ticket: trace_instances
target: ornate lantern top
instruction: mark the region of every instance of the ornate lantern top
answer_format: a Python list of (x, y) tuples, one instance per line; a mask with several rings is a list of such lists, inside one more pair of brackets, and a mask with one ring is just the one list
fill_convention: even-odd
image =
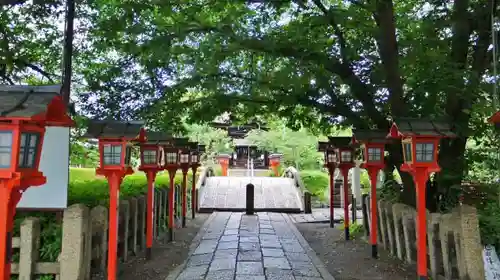
[(401, 118), (394, 121), (387, 137), (401, 139), (403, 151), (404, 162), (401, 169), (404, 171), (412, 171), (416, 167), (425, 167), (431, 172), (437, 172), (441, 170), (437, 163), (439, 140), (446, 137), (456, 137), (455, 133), (452, 132), (452, 127), (450, 123), (443, 121), (437, 121), (405, 118)]
[(337, 152), (337, 159), (341, 167), (346, 165), (350, 166), (354, 164), (354, 156), (355, 149), (358, 145), (352, 137), (346, 136), (334, 136), (332, 137), (328, 137), (329, 143), (335, 147)]
[(109, 139), (120, 139), (128, 141), (141, 142), (146, 141), (146, 134), (143, 128), (144, 121), (128, 121), (104, 120), (90, 120), (88, 123), (87, 133), (82, 137), (86, 138)]
[(373, 166), (379, 166), (381, 169), (384, 165), (385, 144), (391, 141), (386, 137), (388, 132), (381, 130), (365, 130), (353, 129), (353, 137), (355, 141), (362, 144), (362, 148), (360, 149), (364, 163), (363, 164), (364, 167)]
[(41, 125), (54, 126), (74, 126), (74, 122), (67, 114), (68, 108), (64, 103), (60, 93), (61, 85), (43, 86), (9, 85), (0, 85), (0, 117), (4, 120), (11, 120), (15, 119), (19, 120), (40, 122)]

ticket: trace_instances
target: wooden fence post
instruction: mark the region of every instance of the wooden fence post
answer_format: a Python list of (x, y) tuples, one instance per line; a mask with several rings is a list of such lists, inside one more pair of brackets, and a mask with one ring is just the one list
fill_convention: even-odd
[(121, 234), (123, 238), (118, 242), (121, 242), (121, 256), (120, 256), (123, 262), (127, 261), (128, 259), (128, 244), (130, 213), (130, 208), (129, 201), (127, 200), (122, 200), (119, 207), (120, 211), (120, 215), (122, 215), (121, 224), (119, 224), (119, 230), (120, 228), (119, 234)]
[(86, 234), (90, 234), (89, 229), (90, 225), (89, 210), (85, 205), (80, 204), (76, 204), (67, 208), (64, 212), (62, 235), (62, 248), (60, 258), (60, 279), (67, 280), (84, 280), (87, 264), (83, 263), (85, 262), (84, 250), (85, 246), (91, 246), (91, 244), (85, 244)]
[(134, 255), (137, 256), (139, 252), (137, 244), (138, 238), (137, 230), (138, 228), (138, 201), (136, 197), (134, 197), (129, 199), (130, 207), (130, 227), (129, 232), (131, 232), (132, 233), (129, 239), (130, 240), (129, 245), (130, 248)]
[(20, 250), (19, 273), (19, 280), (27, 280), (34, 279), (35, 275), (35, 267), (38, 260), (39, 255), (40, 239), (40, 224), (39, 219), (33, 217), (29, 217), (24, 220), (21, 225), (20, 232)]

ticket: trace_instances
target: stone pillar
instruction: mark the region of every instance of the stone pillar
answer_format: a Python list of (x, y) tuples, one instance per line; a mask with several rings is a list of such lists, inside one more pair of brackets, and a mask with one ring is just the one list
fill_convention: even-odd
[(461, 238), (460, 247), (461, 245), (461, 256), (467, 272), (468, 279), (473, 280), (481, 280), (485, 279), (485, 275), (482, 251), (483, 249), (480, 243), (479, 221), (478, 220), (477, 210), (473, 207), (466, 205), (462, 205), (458, 207), (458, 212), (460, 216), (460, 222), (459, 234)]
[(38, 261), (40, 242), (40, 223), (37, 218), (29, 217), (24, 220), (21, 225), (20, 240), (20, 249), (19, 272), (19, 279), (32, 279), (35, 274), (35, 266)]
[(76, 204), (71, 206), (64, 211), (62, 234), (62, 246), (60, 258), (60, 279), (69, 280), (85, 280), (85, 268), (89, 264), (84, 264), (85, 246), (92, 246), (89, 244), (85, 244), (86, 235), (90, 234), (89, 229), (90, 225), (89, 218), (89, 209), (85, 206), (81, 204)]

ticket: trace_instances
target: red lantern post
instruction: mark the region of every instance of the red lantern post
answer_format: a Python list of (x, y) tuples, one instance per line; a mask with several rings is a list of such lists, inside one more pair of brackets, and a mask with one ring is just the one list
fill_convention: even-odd
[(176, 142), (174, 138), (170, 140), (165, 142), (163, 146), (164, 156), (164, 161), (163, 165), (164, 169), (168, 171), (170, 180), (168, 198), (168, 213), (169, 217), (168, 221), (169, 235), (169, 241), (173, 241), (174, 236), (175, 220), (174, 215), (175, 217), (175, 176), (179, 166), (180, 157), (179, 150), (176, 146)]
[(278, 177), (280, 176), (279, 172), (279, 168), (281, 161), (283, 155), (282, 154), (274, 153), (275, 154), (271, 154), (267, 157), (269, 158), (269, 163), (273, 170), (276, 177)]
[(191, 200), (191, 209), (192, 219), (195, 219), (197, 208), (196, 182), (196, 177), (197, 169), (201, 166), (199, 162), (200, 162), (200, 154), (203, 149), (204, 151), (204, 147), (203, 145), (199, 145), (196, 142), (192, 144), (191, 149), (191, 158), (190, 163), (191, 161), (192, 179)]
[(371, 186), (370, 201), (370, 221), (371, 226), (370, 231), (370, 242), (372, 246), (372, 258), (378, 258), (377, 235), (378, 231), (377, 208), (377, 181), (379, 172), (385, 167), (384, 157), (385, 149), (385, 144), (388, 142), (386, 138), (386, 132), (379, 130), (360, 130), (357, 129), (353, 130), (354, 140), (362, 144), (361, 149), (364, 161), (361, 167), (367, 169), (370, 179)]
[(0, 88), (0, 241), (0, 277), (4, 280), (11, 279), (12, 236), (13, 224), (17, 204), (21, 199), (22, 193), (32, 186), (39, 186), (46, 183), (46, 177), (39, 170), (39, 166), (46, 126), (54, 126), (67, 127), (74, 126), (74, 122), (68, 117), (66, 107), (59, 94), (61, 86), (1, 86)]
[(132, 122), (124, 122), (108, 120), (101, 121), (95, 120), (89, 122), (87, 132), (84, 137), (89, 138), (97, 138), (99, 141), (100, 164), (96, 170), (96, 174), (107, 177), (110, 192), (109, 213), (108, 248), (108, 271), (107, 280), (115, 280), (117, 277), (117, 263), (119, 207), (120, 186), (124, 177), (134, 173), (130, 165), (132, 150), (132, 142), (145, 142), (145, 133), (142, 128), (143, 122), (136, 121)]
[(140, 152), (141, 164), (139, 169), (145, 173), (147, 178), (147, 204), (146, 227), (146, 259), (150, 260), (152, 256), (153, 234), (154, 208), (154, 183), (157, 173), (163, 169), (161, 165), (161, 156), (160, 143), (161, 139), (166, 139), (170, 137), (158, 132), (148, 132), (146, 138), (148, 140), (140, 145)]
[(354, 148), (355, 144), (352, 137), (329, 137), (329, 143), (335, 147), (336, 147), (337, 154), (336, 158), (337, 158), (339, 162), (338, 167), (340, 169), (343, 176), (343, 185), (344, 207), (344, 223), (345, 239), (349, 241), (349, 207), (348, 209), (349, 201), (349, 190), (348, 175), (351, 168), (355, 166), (354, 161)]
[(229, 160), (231, 157), (230, 155), (226, 154), (219, 154), (216, 158), (221, 166), (222, 170), (222, 176), (228, 176), (228, 172)]
[(180, 166), (182, 173), (183, 177), (182, 186), (182, 210), (181, 212), (182, 216), (182, 227), (186, 227), (187, 207), (187, 176), (188, 172), (191, 167), (191, 147), (193, 143), (187, 141), (183, 145), (179, 146), (180, 150)]
[(420, 280), (424, 279), (428, 279), (427, 275), (428, 271), (427, 266), (427, 241), (426, 237), (427, 231), (426, 208), (426, 184), (430, 174), (441, 170), (437, 162), (438, 158), (438, 147), (440, 139), (446, 137), (455, 137), (455, 135), (451, 130), (451, 126), (447, 123), (443, 122), (429, 121), (410, 119), (399, 119), (394, 121), (389, 133), (388, 137), (392, 138), (401, 139), (403, 150), (404, 162), (401, 166), (401, 170), (410, 173), (413, 177), (417, 194), (417, 259), (417, 271)]
[(338, 162), (337, 152), (336, 152), (335, 148), (331, 143), (327, 142), (318, 142), (318, 152), (324, 152), (324, 167), (328, 169), (329, 175), (330, 199), (330, 227), (333, 228), (334, 226), (334, 206), (333, 201), (334, 203), (334, 175)]

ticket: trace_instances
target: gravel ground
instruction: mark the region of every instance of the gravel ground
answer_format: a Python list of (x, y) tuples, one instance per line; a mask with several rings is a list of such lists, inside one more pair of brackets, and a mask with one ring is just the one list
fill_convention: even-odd
[(132, 258), (126, 263), (121, 266), (122, 270), (118, 278), (121, 280), (165, 280), (169, 273), (184, 261), (187, 257), (190, 247), (192, 241), (205, 221), (211, 214), (197, 214), (195, 221), (188, 219), (186, 228), (180, 228), (175, 231), (174, 240), (173, 242), (163, 243), (159, 241), (154, 244), (152, 252), (153, 257), (151, 261), (146, 261), (143, 256)]
[(345, 241), (342, 231), (335, 229), (330, 229), (329, 224), (309, 223), (297, 223), (296, 226), (303, 235), (317, 255), (324, 263), (329, 272), (334, 276), (336, 280), (385, 280), (392, 279), (396, 280), (411, 279), (415, 279), (416, 275), (415, 268), (410, 267), (398, 259), (390, 256), (381, 248), (379, 248), (379, 259), (375, 260), (371, 258), (371, 246), (363, 240), (359, 238), (349, 241)]

